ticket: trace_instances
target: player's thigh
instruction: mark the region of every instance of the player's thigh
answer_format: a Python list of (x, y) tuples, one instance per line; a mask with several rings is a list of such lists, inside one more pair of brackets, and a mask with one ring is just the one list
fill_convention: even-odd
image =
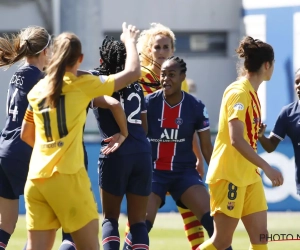
[[(174, 179), (170, 187), (169, 191), (179, 207), (188, 208), (194, 211), (194, 207), (197, 207), (197, 210), (209, 210), (209, 197), (203, 182), (201, 178), (196, 170), (191, 168), (192, 169), (186, 169), (172, 173)], [(201, 205), (199, 207), (199, 201), (202, 200)]]
[(202, 216), (206, 213), (210, 211), (210, 202), (208, 193), (204, 185), (197, 184), (190, 187), (183, 193), (180, 199), (182, 203), (194, 213), (199, 220), (201, 220)]
[(260, 236), (267, 234), (267, 209), (268, 209), (266, 200), (263, 186), (262, 181), (260, 181), (247, 186), (245, 197), (245, 202), (243, 211), (242, 216), (242, 220), (244, 224), (250, 238), (251, 244), (262, 244)]
[(213, 184), (209, 184), (210, 203), (211, 213), (212, 217), (216, 212), (221, 212), (230, 217), (240, 219), (243, 211), (245, 199), (246, 187), (238, 187), (226, 180), (220, 180)]
[(101, 189), (107, 192), (116, 196), (123, 196), (126, 192), (129, 179), (133, 166), (132, 160), (130, 156), (124, 155), (126, 156), (110, 156), (106, 158), (99, 159), (99, 185)]
[(140, 196), (149, 196), (150, 192), (151, 192), (152, 176), (152, 158), (150, 153), (141, 153), (137, 154), (134, 154), (130, 155), (130, 160), (128, 160), (131, 166), (132, 163), (132, 167), (133, 166), (129, 176), (127, 188), (126, 193), (129, 193), (134, 194)]
[[(24, 195), (26, 210), (26, 222), (27, 230), (37, 231), (50, 230), (57, 230), (61, 225), (53, 209), (44, 196), (41, 192), (40, 187), (47, 188), (48, 186), (47, 179), (38, 179), (32, 180), (28, 179), (25, 186)], [(34, 237), (37, 235), (35, 234), (32, 236)], [(61, 189), (60, 192), (61, 194)]]
[(159, 208), (162, 203), (161, 197), (156, 194), (152, 192), (151, 193), (149, 196), (148, 204), (147, 205), (146, 216), (146, 220), (148, 220), (153, 224), (155, 220), (156, 216), (157, 213)]
[(112, 218), (118, 220), (120, 213), (121, 201), (122, 203), (123, 196), (118, 196), (105, 191), (106, 190), (100, 189), (101, 199), (102, 209), (103, 217), (106, 218)]
[(52, 208), (59, 220), (64, 232), (68, 233), (76, 231), (87, 225), (90, 221), (98, 219), (98, 214), (96, 201), (92, 192), (91, 184), (85, 168), (81, 168), (76, 174), (68, 174), (54, 173), (51, 178), (48, 178), (47, 185), (42, 185), (42, 192), (49, 204)]
[(27, 245), (27, 249), (36, 250), (41, 250), (39, 249), (48, 250), (52, 249), (54, 243), (56, 232), (56, 230), (52, 230), (54, 229), (50, 230), (46, 230), (40, 231), (33, 230), (35, 231), (28, 231), (28, 238)]
[(97, 250), (100, 248), (99, 245), (98, 237), (99, 229), (99, 224), (98, 220), (93, 220), (80, 229), (76, 231), (71, 233), (72, 238), (74, 241), (77, 250), (87, 250), (85, 249), (93, 250)]
[(214, 216), (214, 233), (212, 237), (214, 246), (218, 249), (224, 249), (230, 246), (231, 245), (234, 232), (238, 224), (239, 220), (239, 219), (231, 217), (219, 211), (217, 211)]
[[(166, 194), (170, 187), (173, 181), (172, 173), (169, 173), (169, 171), (167, 171), (153, 170), (152, 175), (152, 186), (151, 188), (152, 192), (150, 195), (149, 200), (150, 199), (154, 199), (153, 198), (151, 198), (154, 194), (160, 199), (155, 199), (155, 200), (159, 201), (158, 207), (160, 208), (164, 206)], [(150, 200), (149, 201), (148, 204), (149, 205), (150, 201)], [(156, 207), (156, 202), (155, 205)]]
[(250, 239), (251, 244), (267, 244), (267, 237), (262, 237), (263, 234), (264, 236), (268, 235), (267, 226), (267, 212), (266, 210), (264, 211), (256, 212), (242, 217), (242, 221), (246, 229)]
[(131, 225), (140, 222), (144, 222), (146, 218), (146, 214), (148, 201), (149, 196), (145, 196), (137, 195), (131, 193), (127, 193), (126, 195), (127, 201), (127, 211), (129, 223)]

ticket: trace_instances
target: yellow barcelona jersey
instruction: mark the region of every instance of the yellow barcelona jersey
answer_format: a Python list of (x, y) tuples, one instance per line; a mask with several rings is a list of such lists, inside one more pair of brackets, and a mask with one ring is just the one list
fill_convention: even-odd
[[(152, 72), (146, 68), (142, 67), (141, 70), (141, 76), (139, 80), (141, 86), (143, 90), (144, 96), (146, 96), (156, 91), (157, 90), (161, 89), (161, 85), (156, 81), (159, 80), (159, 76), (155, 75), (155, 77)], [(182, 83), (182, 90), (188, 93), (189, 92), (188, 85), (186, 80), (185, 79)]]
[(103, 95), (112, 95), (114, 88), (114, 74), (107, 77), (99, 77), (91, 75), (83, 75), (78, 77), (68, 72), (64, 75), (62, 91), (59, 101), (56, 108), (45, 107), (44, 103), (43, 94), (48, 84), (48, 77), (46, 77), (35, 85), (33, 89), (29, 92), (28, 97), (30, 108), (33, 113), (35, 128), (35, 143), (32, 154), (30, 163), (28, 179), (46, 178), (50, 177), (55, 172), (66, 174), (74, 174), (84, 167), (83, 132), (83, 128), (86, 120), (86, 110), (89, 103), (93, 98)]
[(256, 92), (249, 81), (245, 78), (237, 81), (228, 86), (224, 93), (221, 105), (218, 133), (216, 138), (212, 155), (208, 170), (206, 182), (212, 184), (222, 179), (231, 182), (237, 186), (246, 186), (261, 180), (257, 167), (241, 155), (231, 144), (229, 133), (229, 128), (228, 123), (234, 119), (238, 119), (244, 123), (244, 130), (243, 137), (256, 152), (257, 150), (258, 131), (261, 120), (261, 112), (260, 103)]

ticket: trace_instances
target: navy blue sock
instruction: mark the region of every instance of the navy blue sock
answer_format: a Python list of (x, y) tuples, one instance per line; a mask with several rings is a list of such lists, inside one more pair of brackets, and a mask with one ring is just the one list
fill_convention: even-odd
[(11, 236), (10, 234), (5, 231), (1, 229), (0, 230), (0, 249), (5, 249)]
[(150, 232), (153, 226), (153, 224), (148, 220), (146, 220), (146, 223), (145, 221), (148, 233)]
[(205, 213), (202, 217), (201, 222), (201, 223), (206, 230), (210, 238), (211, 237), (212, 237), (214, 230), (214, 228), (213, 217), (210, 216), (210, 212)]
[(124, 243), (123, 250), (132, 250), (132, 235), (130, 231), (129, 231), (125, 239)]
[(66, 233), (62, 231), (62, 242), (60, 246), (59, 250), (76, 250), (76, 246), (71, 236), (71, 234), (67, 233)]
[[(123, 250), (132, 250), (132, 236), (131, 229), (130, 231), (127, 235), (125, 239), (124, 246), (123, 245)], [(147, 232), (149, 233), (151, 230), (153, 225), (152, 224), (149, 220), (146, 220), (145, 225), (146, 223)]]
[(119, 250), (120, 246), (120, 238), (118, 228), (118, 221), (114, 219), (104, 219), (103, 223), (102, 224), (102, 241), (103, 249), (106, 250), (115, 250), (115, 249)]
[(139, 222), (141, 223), (136, 223), (130, 226), (130, 230), (132, 237), (132, 248), (136, 250), (142, 250), (149, 249), (149, 239), (148, 234), (147, 227), (145, 222)]

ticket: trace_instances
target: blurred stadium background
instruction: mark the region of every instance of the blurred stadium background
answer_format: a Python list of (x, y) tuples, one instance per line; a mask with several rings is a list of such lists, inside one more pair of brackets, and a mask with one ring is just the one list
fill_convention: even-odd
[[(219, 109), (223, 92), (228, 85), (236, 79), (236, 67), (237, 59), (234, 51), (243, 35), (249, 35), (267, 42), (271, 44), (275, 51), (276, 64), (272, 80), (260, 87), (259, 94), (262, 106), (263, 121), (268, 124), (268, 129), (272, 128), (279, 112), (283, 106), (295, 100), (293, 85), (294, 72), (300, 65), (300, 0), (163, 0), (142, 1), (136, 0), (83, 0), (0, 0), (0, 36), (6, 33), (16, 32), (20, 29), (32, 25), (44, 26), (51, 34), (56, 35), (64, 31), (71, 31), (77, 34), (82, 41), (85, 58), (81, 69), (92, 69), (99, 65), (99, 54), (98, 49), (105, 35), (111, 35), (118, 39), (121, 31), (121, 25), (123, 21), (136, 25), (140, 30), (147, 29), (152, 22), (159, 22), (171, 28), (176, 36), (176, 55), (184, 58), (188, 67), (187, 76), (196, 83), (196, 94), (207, 106), (210, 116), (212, 132), (217, 133)], [(289, 140), (285, 140), (273, 154), (266, 154), (259, 146), (259, 153), (270, 163), (282, 171), (285, 179), (285, 184), (278, 188), (272, 189), (269, 182), (263, 177), (268, 202), (270, 211), (300, 211), (299, 198), (296, 194), (294, 175), (294, 160), (292, 147)], [(97, 127), (91, 111), (87, 119), (85, 139), (89, 156), (89, 172), (100, 209), (96, 164), (99, 150)], [(0, 71), (0, 127), (4, 126), (5, 121), (6, 91), (15, 66), (5, 71)], [(168, 200), (167, 205), (160, 211), (164, 212), (177, 211), (172, 201)], [(20, 213), (25, 213), (23, 200), (20, 200)], [(123, 213), (126, 205), (125, 201), (122, 209)]]

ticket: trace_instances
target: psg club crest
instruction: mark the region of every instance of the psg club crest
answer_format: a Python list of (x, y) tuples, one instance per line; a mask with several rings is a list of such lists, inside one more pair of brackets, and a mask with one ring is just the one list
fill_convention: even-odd
[(178, 125), (181, 125), (183, 122), (182, 118), (179, 117), (175, 119), (175, 123)]
[(233, 210), (235, 205), (235, 202), (228, 202), (227, 207), (228, 210)]

